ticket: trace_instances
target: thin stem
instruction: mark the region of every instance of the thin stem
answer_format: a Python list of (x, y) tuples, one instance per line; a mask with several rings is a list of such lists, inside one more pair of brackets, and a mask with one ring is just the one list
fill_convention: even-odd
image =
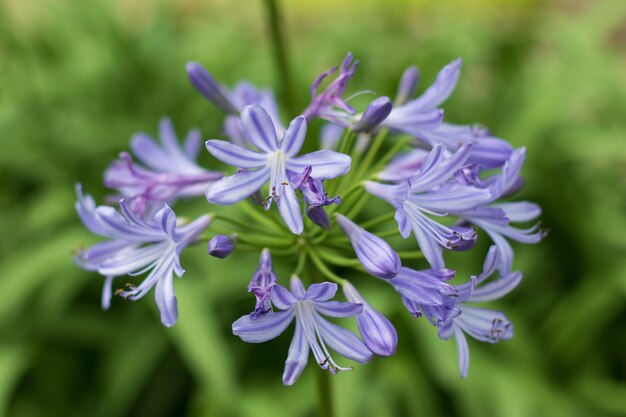
[(319, 407), (319, 415), (322, 417), (332, 417), (334, 416), (332, 392), (331, 383), (331, 375), (329, 372), (321, 370), (319, 373), (318, 381), (319, 397), (320, 402)]
[(309, 248), (308, 252), (310, 257), (314, 264), (317, 268), (324, 276), (333, 281), (342, 285), (347, 281), (333, 273), (319, 256), (315, 251)]
[(284, 32), (284, 25), (282, 19), (281, 13), (276, 0), (265, 0), (265, 5), (267, 13), (267, 19), (272, 40), (274, 58), (280, 77), (279, 84), (280, 94), (291, 116), (295, 113), (295, 104), (293, 94), (291, 73), (288, 62), (286, 42)]

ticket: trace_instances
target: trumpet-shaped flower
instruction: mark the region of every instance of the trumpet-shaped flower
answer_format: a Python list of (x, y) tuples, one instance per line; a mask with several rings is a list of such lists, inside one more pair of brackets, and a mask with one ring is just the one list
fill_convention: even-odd
[(468, 249), (468, 241), (474, 242), (477, 234), (469, 228), (454, 228), (442, 225), (426, 215), (447, 216), (449, 212), (473, 208), (489, 200), (491, 194), (488, 190), (471, 187), (449, 180), (465, 163), (472, 145), (468, 143), (451, 156), (445, 156), (445, 149), (443, 145), (436, 146), (423, 161), (419, 173), (400, 184), (386, 185), (369, 181), (365, 183), (365, 188), (372, 194), (387, 201), (396, 208), (395, 218), (398, 224), (400, 233), (405, 239), (413, 232), (420, 248), (433, 269), (439, 270), (445, 267), (441, 248), (463, 250)]
[[(495, 272), (497, 266), (498, 250), (492, 245), (486, 258), (483, 272), (477, 277), (472, 277), (470, 282), (457, 287), (458, 295), (455, 301), (455, 309), (458, 313), (442, 319), (442, 315), (431, 316), (438, 308), (424, 309), (426, 315), (437, 324), (439, 336), (445, 340), (454, 337), (456, 341), (459, 367), (462, 379), (467, 376), (469, 365), (469, 351), (465, 333), (478, 340), (489, 343), (496, 343), (501, 340), (510, 339), (513, 335), (513, 326), (503, 313), (498, 311), (467, 305), (466, 303), (493, 301), (500, 298), (507, 294), (517, 287), (523, 276), (520, 272), (512, 272), (486, 284), (480, 285)], [(451, 309), (449, 305), (443, 308)]]
[(265, 248), (262, 252), (257, 269), (252, 278), (248, 286), (248, 291), (254, 294), (256, 298), (255, 310), (250, 314), (250, 318), (254, 320), (260, 316), (269, 312), (272, 311), (271, 300), (270, 298), (272, 289), (276, 283), (277, 278), (273, 270), (271, 255), (269, 249)]
[(470, 223), (484, 230), (494, 243), (499, 253), (498, 257), (499, 261), (498, 269), (501, 274), (508, 274), (511, 270), (513, 258), (513, 250), (506, 238), (524, 243), (537, 243), (545, 236), (546, 232), (540, 229), (538, 224), (527, 229), (522, 229), (512, 226), (510, 223), (531, 221), (537, 218), (541, 212), (540, 206), (527, 201), (500, 203), (494, 203), (498, 199), (509, 195), (517, 190), (521, 183), (519, 174), (525, 158), (525, 149), (521, 148), (514, 151), (509, 161), (505, 163), (500, 174), (488, 186), (492, 197), (486, 202), (494, 204), (466, 209), (456, 209), (450, 210), (465, 222)]
[(210, 184), (206, 192), (208, 201), (215, 204), (230, 205), (240, 201), (256, 192), (269, 180), (269, 191), (265, 207), (269, 210), (272, 200), (276, 201), (280, 213), (290, 230), (297, 235), (303, 231), (303, 222), (292, 179), (308, 167), (312, 168), (310, 176), (319, 180), (334, 178), (349, 172), (351, 157), (329, 150), (322, 150), (296, 157), (303, 144), (306, 133), (306, 119), (302, 116), (294, 118), (280, 142), (277, 137), (275, 128), (269, 115), (260, 106), (252, 105), (245, 108), (241, 116), (242, 127), (247, 139), (259, 150), (258, 152), (219, 140), (209, 140), (206, 144), (210, 153), (222, 161), (242, 169), (234, 175), (223, 178)]
[(120, 159), (113, 162), (106, 170), (104, 182), (107, 187), (117, 189), (125, 199), (134, 199), (147, 203), (154, 203), (171, 202), (180, 197), (192, 197), (202, 195), (210, 183), (222, 177), (222, 173), (209, 171), (199, 166), (194, 162), (201, 147), (200, 134), (196, 129), (189, 132), (182, 147), (179, 143), (170, 120), (165, 118), (161, 120), (159, 130), (160, 144), (146, 134), (136, 134), (131, 140), (131, 149), (143, 166), (133, 162), (131, 155), (125, 152), (120, 154)]
[(322, 315), (333, 317), (352, 317), (361, 313), (364, 307), (357, 303), (330, 301), (337, 292), (337, 284), (331, 283), (312, 284), (306, 291), (299, 277), (291, 278), (291, 291), (279, 285), (274, 285), (271, 295), (271, 300), (274, 306), (281, 311), (268, 313), (254, 319), (249, 315), (243, 316), (232, 324), (233, 333), (248, 343), (261, 343), (279, 336), (295, 318), (296, 324), (283, 375), (283, 384), (292, 385), (302, 373), (308, 361), (309, 351), (311, 351), (320, 367), (333, 373), (351, 368), (339, 367), (330, 355), (328, 347), (345, 357), (362, 364), (366, 363), (372, 358), (372, 353), (361, 340), (351, 332), (324, 319)]
[(140, 218), (128, 208), (124, 200), (120, 201), (121, 214), (112, 207), (104, 206), (97, 207), (90, 196), (83, 196), (79, 185), (76, 207), (79, 215), (86, 227), (91, 231), (110, 240), (99, 243), (80, 253), (76, 260), (78, 264), (89, 270), (95, 270), (106, 277), (103, 293), (103, 307), (108, 307), (110, 301), (112, 278), (125, 275), (138, 275), (149, 271), (148, 275), (139, 286), (129, 286), (128, 290), (118, 292), (123, 296), (132, 300), (140, 299), (151, 289), (156, 286), (155, 299), (163, 324), (169, 327), (175, 324), (178, 314), (177, 302), (173, 288), (173, 275), (182, 276), (185, 271), (180, 264), (180, 254), (210, 224), (210, 216), (202, 216), (185, 226), (177, 226), (176, 214), (166, 205), (154, 214), (152, 218), (146, 220)]

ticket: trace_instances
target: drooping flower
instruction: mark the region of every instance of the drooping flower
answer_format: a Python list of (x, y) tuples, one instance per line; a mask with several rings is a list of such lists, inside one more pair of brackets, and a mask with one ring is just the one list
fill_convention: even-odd
[(489, 200), (491, 193), (487, 190), (464, 185), (449, 179), (464, 165), (472, 145), (468, 143), (451, 156), (446, 156), (444, 145), (436, 145), (423, 162), (418, 174), (399, 184), (386, 185), (369, 181), (365, 183), (366, 190), (372, 194), (387, 201), (396, 208), (395, 218), (398, 224), (400, 233), (405, 239), (413, 232), (420, 248), (433, 269), (437, 270), (445, 268), (441, 248), (467, 250), (468, 241), (476, 241), (476, 234), (471, 228), (461, 227), (452, 228), (441, 224), (430, 218), (427, 214), (442, 217), (450, 212), (473, 208)]
[(494, 178), (488, 188), (492, 197), (484, 203), (493, 203), (473, 208), (451, 210), (455, 215), (461, 218), (463, 222), (470, 223), (484, 230), (492, 240), (497, 248), (499, 253), (498, 257), (499, 261), (498, 269), (501, 274), (508, 274), (511, 270), (513, 258), (513, 250), (506, 238), (525, 243), (537, 243), (545, 236), (546, 232), (540, 229), (538, 224), (527, 229), (520, 229), (510, 225), (511, 223), (532, 221), (541, 215), (541, 209), (537, 204), (525, 201), (501, 203), (494, 202), (504, 196), (508, 196), (517, 190), (522, 182), (519, 176), (525, 157), (525, 149), (521, 148), (514, 151), (509, 161), (505, 163), (500, 174)]
[(270, 251), (266, 247), (262, 252), (257, 269), (252, 278), (248, 286), (248, 291), (254, 294), (256, 298), (256, 303), (254, 311), (250, 313), (250, 317), (253, 321), (260, 316), (269, 312), (272, 311), (271, 301), (270, 296), (277, 279), (273, 269), (272, 261)]
[(402, 267), (400, 257), (385, 240), (366, 230), (359, 226), (343, 215), (337, 215), (336, 219), (337, 223), (349, 239), (355, 251), (357, 257), (367, 272), (378, 277), (388, 279), (392, 278), (397, 275)]
[(349, 302), (361, 304), (364, 310), (356, 316), (357, 326), (365, 344), (374, 354), (381, 356), (390, 356), (395, 354), (398, 341), (398, 335), (392, 323), (384, 316), (370, 305), (351, 283), (347, 282), (342, 285), (344, 294)]
[[(179, 197), (193, 197), (202, 195), (210, 183), (222, 177), (222, 173), (206, 170), (195, 163), (201, 146), (199, 133), (196, 129), (189, 132), (182, 147), (179, 143), (170, 120), (165, 118), (161, 120), (159, 128), (160, 144), (146, 134), (141, 133), (134, 135), (131, 141), (131, 149), (142, 165), (133, 162), (129, 153), (121, 152), (119, 160), (114, 161), (106, 170), (104, 182), (107, 187), (117, 189), (125, 199), (146, 204), (153, 203), (170, 203)], [(141, 215), (142, 209), (138, 209)]]
[(79, 254), (76, 261), (87, 270), (96, 271), (106, 277), (103, 293), (103, 306), (108, 307), (110, 301), (112, 278), (125, 275), (138, 275), (149, 271), (148, 275), (139, 286), (129, 286), (128, 290), (118, 292), (123, 296), (132, 300), (141, 298), (156, 285), (155, 300), (161, 315), (161, 320), (164, 325), (169, 327), (175, 324), (178, 314), (177, 302), (173, 288), (173, 275), (182, 276), (185, 271), (180, 264), (180, 254), (201, 232), (207, 228), (211, 220), (209, 216), (202, 216), (190, 223), (183, 226), (177, 226), (176, 214), (166, 205), (149, 219), (141, 219), (128, 208), (124, 200), (120, 201), (121, 214), (111, 207), (105, 206), (96, 207), (91, 196), (83, 196), (79, 185), (76, 207), (79, 215), (86, 227), (92, 232), (109, 240), (94, 245)]
[(455, 271), (447, 269), (439, 270), (428, 270), (418, 271), (404, 266), (398, 274), (398, 275), (388, 281), (401, 296), (404, 304), (408, 311), (415, 317), (420, 317), (424, 306), (450, 306), (454, 301), (457, 296), (457, 289), (446, 282), (455, 276)]
[(328, 301), (336, 295), (337, 285), (333, 283), (312, 284), (306, 291), (300, 279), (294, 275), (291, 280), (291, 291), (279, 285), (275, 285), (272, 290), (271, 299), (274, 306), (281, 311), (268, 313), (253, 319), (248, 315), (242, 317), (232, 324), (233, 333), (248, 343), (261, 343), (279, 336), (295, 318), (295, 330), (288, 354), (283, 375), (283, 384), (292, 385), (302, 373), (308, 361), (309, 351), (311, 351), (320, 367), (333, 373), (351, 368), (339, 367), (330, 355), (328, 347), (343, 356), (362, 364), (368, 363), (373, 354), (358, 337), (349, 331), (324, 319), (322, 315), (333, 317), (352, 317), (362, 312), (363, 305), (347, 302)]
[(466, 303), (493, 301), (502, 297), (516, 288), (522, 278), (522, 274), (518, 272), (509, 273), (493, 281), (480, 285), (496, 271), (498, 252), (493, 245), (486, 258), (484, 269), (480, 276), (472, 278), (470, 282), (457, 287), (458, 295), (455, 306), (458, 314), (442, 319), (440, 315), (433, 318), (432, 314), (437, 308), (430, 310), (424, 309), (426, 315), (437, 325), (440, 338), (446, 340), (454, 337), (456, 341), (459, 366), (462, 379), (467, 376), (469, 365), (469, 351), (465, 333), (478, 340), (489, 343), (496, 343), (501, 340), (510, 339), (513, 335), (513, 326), (502, 312), (468, 305)]
[(302, 114), (308, 122), (317, 117), (325, 119), (334, 122), (343, 119), (346, 113), (350, 115), (355, 113), (354, 108), (346, 103), (342, 96), (344, 95), (348, 82), (354, 75), (359, 62), (353, 60), (352, 54), (348, 52), (340, 68), (339, 74), (336, 79), (329, 84), (324, 91), (318, 94), (317, 90), (325, 78), (337, 71), (337, 67), (334, 67), (320, 75), (313, 83), (311, 87), (311, 91), (312, 101)]
[(341, 198), (337, 197), (329, 198), (324, 188), (323, 181), (315, 179), (311, 177), (312, 167), (305, 167), (303, 172), (292, 178), (294, 188), (300, 189), (308, 206), (307, 212), (307, 216), (311, 219), (314, 224), (326, 229), (330, 228), (331, 224), (327, 213), (325, 212), (324, 207), (333, 204), (341, 204)]
[(234, 250), (236, 245), (236, 237), (232, 235), (228, 236), (222, 235), (215, 235), (208, 243), (208, 253), (212, 256), (222, 259), (226, 257), (231, 254)]
[(291, 231), (299, 235), (303, 230), (303, 222), (292, 179), (308, 167), (312, 168), (311, 177), (320, 180), (334, 178), (349, 172), (351, 157), (329, 150), (322, 150), (296, 157), (303, 144), (306, 133), (306, 120), (302, 115), (292, 120), (280, 143), (277, 137), (275, 128), (269, 115), (260, 106), (252, 105), (246, 107), (241, 115), (242, 126), (247, 139), (259, 150), (258, 152), (219, 140), (210, 140), (205, 144), (212, 155), (224, 162), (242, 169), (241, 171), (232, 176), (225, 177), (213, 183), (208, 187), (206, 195), (209, 202), (224, 205), (229, 205), (240, 201), (256, 192), (269, 180), (269, 191), (265, 207), (269, 210), (272, 200), (276, 201), (281, 215)]

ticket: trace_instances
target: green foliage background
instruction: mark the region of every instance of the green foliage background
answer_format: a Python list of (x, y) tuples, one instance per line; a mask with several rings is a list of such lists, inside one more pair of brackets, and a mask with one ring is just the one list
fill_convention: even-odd
[[(184, 70), (185, 61), (198, 60), (229, 85), (242, 78), (267, 86), (280, 86), (273, 63), (262, 1), (3, 0), (0, 11), (0, 416), (139, 416), (315, 416), (317, 368), (311, 364), (295, 387), (283, 388), (280, 377), (290, 334), (264, 345), (246, 345), (230, 333), (230, 323), (250, 308), (251, 298), (244, 290), (256, 262), (256, 254), (223, 260), (208, 259), (202, 246), (184, 253), (185, 278), (175, 283), (181, 311), (178, 324), (170, 330), (159, 325), (150, 296), (136, 304), (116, 299), (109, 313), (99, 309), (100, 278), (76, 268), (70, 257), (75, 248), (95, 242), (75, 217), (73, 184), (78, 181), (99, 198), (107, 193), (101, 185), (102, 171), (136, 131), (155, 132), (159, 117), (170, 114), (181, 134), (190, 127), (199, 126), (206, 137), (218, 137), (222, 116), (189, 87)], [(472, 358), (468, 380), (459, 380), (453, 343), (440, 341), (431, 325), (408, 316), (393, 293), (367, 287), (371, 300), (397, 323), (401, 338), (398, 354), (332, 378), (339, 416), (458, 416), (479, 417), (626, 416), (626, 4), (623, 0), (585, 1), (546, 0), (384, 1), (282, 1), (297, 103), (305, 106), (311, 79), (352, 51), (362, 64), (350, 92), (366, 88), (392, 96), (400, 72), (409, 64), (419, 64), (425, 85), (431, 81), (441, 66), (461, 55), (465, 60), (460, 86), (445, 107), (448, 120), (460, 123), (482, 122), (517, 146), (528, 146), (523, 197), (539, 202), (544, 209), (543, 222), (552, 232), (541, 245), (518, 247), (515, 269), (523, 270), (526, 279), (511, 297), (499, 304), (516, 325), (516, 338), (493, 347), (470, 342)], [(482, 259), (472, 259), (460, 268), (475, 271)], [(203, 203), (188, 210), (207, 209)]]

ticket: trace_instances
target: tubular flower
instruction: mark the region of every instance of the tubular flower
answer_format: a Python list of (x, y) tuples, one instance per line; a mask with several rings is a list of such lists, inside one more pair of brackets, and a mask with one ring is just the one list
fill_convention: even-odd
[(125, 152), (120, 154), (120, 159), (113, 162), (106, 170), (104, 182), (107, 187), (117, 189), (125, 199), (135, 199), (145, 203), (166, 202), (170, 203), (180, 197), (193, 197), (202, 195), (209, 184), (223, 176), (222, 173), (209, 171), (199, 166), (194, 162), (200, 149), (200, 133), (195, 130), (189, 132), (182, 147), (179, 143), (170, 120), (165, 118), (161, 120), (159, 130), (160, 144), (146, 134), (141, 133), (134, 135), (131, 141), (131, 148), (136, 157), (143, 165), (133, 163), (131, 155)]
[(173, 275), (182, 276), (185, 271), (180, 264), (180, 255), (185, 248), (197, 238), (199, 234), (207, 228), (211, 220), (209, 216), (203, 216), (184, 226), (177, 226), (176, 214), (166, 205), (154, 214), (152, 218), (145, 220), (140, 218), (128, 208), (124, 200), (120, 201), (121, 214), (111, 207), (105, 206), (95, 207), (91, 196), (83, 196), (78, 186), (78, 200), (76, 208), (85, 226), (93, 232), (110, 240), (92, 246), (77, 257), (77, 263), (88, 270), (95, 270), (106, 277), (103, 298), (109, 298), (103, 305), (108, 308), (110, 298), (112, 276), (137, 275), (150, 271), (148, 275), (139, 286), (129, 286), (128, 290), (118, 292), (124, 297), (135, 301), (142, 297), (156, 285), (155, 300), (161, 314), (161, 322), (168, 327), (175, 324), (178, 314), (177, 302), (173, 288)]
[(370, 181), (365, 183), (365, 188), (372, 194), (387, 201), (396, 208), (396, 218), (400, 233), (406, 239), (413, 232), (420, 248), (433, 269), (441, 269), (445, 267), (442, 254), (442, 248), (451, 249), (467, 249), (467, 239), (475, 240), (476, 236), (469, 228), (453, 228), (445, 226), (431, 219), (427, 214), (443, 217), (452, 211), (473, 208), (490, 199), (490, 191), (466, 186), (450, 180), (454, 173), (463, 167), (472, 145), (468, 143), (453, 155), (446, 157), (443, 145), (436, 146), (423, 161), (419, 173), (401, 184), (385, 185)]
[(254, 294), (256, 298), (255, 310), (250, 314), (250, 318), (254, 320), (260, 316), (269, 312), (272, 311), (271, 301), (270, 298), (272, 289), (276, 283), (277, 278), (273, 270), (271, 255), (269, 249), (264, 249), (262, 252), (257, 269), (252, 278), (248, 286), (248, 291)]
[[(206, 195), (209, 202), (224, 205), (233, 204), (255, 193), (269, 180), (270, 188), (265, 206), (269, 210), (272, 200), (276, 201), (281, 215), (291, 231), (297, 235), (303, 232), (303, 223), (299, 205), (291, 178), (297, 175), (310, 165), (312, 177), (320, 180), (333, 178), (345, 174), (350, 168), (351, 157), (333, 151), (323, 150), (300, 156), (296, 156), (303, 144), (306, 132), (306, 121), (301, 115), (292, 121), (280, 142), (277, 138), (275, 128), (268, 114), (260, 106), (252, 105), (245, 108), (241, 116), (242, 125), (246, 138), (260, 151), (256, 152), (221, 140), (209, 140), (206, 144), (210, 153), (225, 163), (244, 169), (233, 176), (226, 177), (209, 185)], [(255, 168), (252, 172), (246, 169)]]
[(363, 305), (354, 303), (331, 301), (337, 290), (337, 285), (333, 283), (312, 284), (306, 291), (300, 279), (294, 275), (291, 280), (291, 291), (279, 285), (275, 285), (272, 291), (271, 300), (275, 307), (283, 311), (268, 313), (253, 320), (248, 314), (232, 324), (233, 333), (248, 343), (261, 343), (279, 336), (295, 318), (296, 324), (283, 375), (283, 384), (292, 385), (302, 373), (308, 361), (309, 351), (311, 351), (320, 367), (333, 373), (351, 368), (339, 367), (330, 355), (328, 347), (345, 357), (362, 364), (368, 363), (373, 355), (363, 342), (351, 332), (324, 319), (322, 315), (333, 317), (352, 317), (362, 313)]

